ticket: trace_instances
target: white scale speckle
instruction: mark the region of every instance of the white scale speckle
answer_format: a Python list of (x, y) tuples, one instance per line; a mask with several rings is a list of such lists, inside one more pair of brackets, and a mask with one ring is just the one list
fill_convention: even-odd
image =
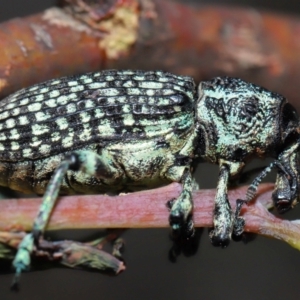
[(25, 157), (26, 158), (31, 156), (32, 154), (32, 150), (30, 149), (23, 149), (23, 157)]
[(98, 126), (98, 130), (100, 134), (100, 135), (105, 137), (106, 136), (111, 136), (115, 134), (115, 131), (113, 127), (109, 127), (105, 125), (100, 125)]
[(49, 94), (50, 97), (53, 98), (58, 97), (60, 94), (59, 90), (52, 90)]
[(6, 109), (11, 109), (16, 107), (16, 103), (14, 102), (12, 102), (6, 105)]
[(103, 111), (100, 109), (95, 109), (94, 114), (96, 118), (101, 118), (105, 115)]
[(154, 97), (150, 97), (148, 101), (149, 106), (150, 105), (152, 105), (156, 104), (156, 100), (157, 101)]
[(50, 115), (48, 114), (46, 114), (41, 111), (39, 113), (38, 111), (35, 115), (36, 121), (44, 121), (50, 118)]
[(119, 71), (116, 73), (120, 76), (125, 75), (132, 75), (136, 72), (132, 70), (126, 70), (124, 71)]
[(58, 84), (62, 81), (58, 80), (54, 80), (49, 84), (54, 85)]
[(42, 87), (39, 91), (39, 93), (48, 93), (49, 91), (49, 87), (44, 87), (43, 89)]
[(34, 91), (38, 89), (40, 87), (37, 85), (35, 86), (33, 86), (29, 88), (29, 91), (33, 92)]
[(19, 120), (19, 124), (21, 125), (25, 125), (29, 124), (29, 121), (27, 117), (25, 116), (20, 116), (18, 120)]
[(118, 89), (112, 88), (106, 88), (108, 89), (103, 89), (101, 92), (104, 94), (102, 95), (111, 96), (115, 96), (119, 94), (119, 93)]
[(145, 80), (145, 77), (142, 75), (136, 75), (132, 77), (136, 80), (141, 80), (139, 81)]
[(116, 78), (113, 76), (112, 76), (109, 75), (104, 78), (108, 81), (112, 81)]
[(170, 95), (174, 94), (174, 90), (168, 89), (163, 89), (162, 92), (163, 95)]
[(42, 104), (40, 103), (34, 103), (27, 106), (29, 112), (33, 112), (41, 110)]
[(163, 77), (159, 77), (158, 80), (161, 82), (169, 82), (169, 78), (162, 76)]
[(59, 119), (58, 119), (55, 121), (58, 126), (60, 130), (64, 130), (68, 128), (68, 123), (66, 118), (61, 118)]
[(140, 95), (141, 93), (141, 89), (137, 88), (132, 88), (128, 89), (128, 94), (131, 95)]
[(8, 111), (4, 111), (4, 112), (0, 114), (0, 119), (5, 119), (10, 116), (9, 115)]
[(146, 93), (147, 96), (154, 96), (155, 94), (155, 90), (147, 90)]
[(57, 98), (57, 103), (60, 105), (64, 105), (68, 103), (68, 97), (65, 95), (63, 95)]
[(0, 144), (0, 151), (4, 151), (5, 149), (4, 145), (1, 143)]
[(34, 124), (32, 127), (33, 134), (36, 135), (41, 135), (50, 131), (50, 128), (48, 126), (44, 125)]
[(114, 105), (116, 103), (115, 98), (111, 97), (110, 97), (105, 100), (107, 100), (107, 104), (110, 105)]
[(0, 141), (5, 141), (6, 139), (6, 138), (5, 134), (1, 133), (0, 134)]
[(9, 118), (11, 119), (6, 120), (5, 124), (7, 128), (13, 128), (15, 125), (15, 119)]
[(87, 77), (85, 78), (81, 77), (81, 80), (85, 83), (83, 84), (88, 84), (93, 82), (93, 80), (92, 79)]
[(70, 91), (73, 93), (80, 92), (78, 91), (83, 91), (84, 90), (84, 86), (82, 85), (76, 85), (78, 86), (74, 86), (70, 88)]
[(37, 140), (39, 141), (35, 141), (31, 143), (30, 144), (31, 147), (35, 147), (35, 148), (41, 145), (42, 141), (43, 140)]
[(94, 82), (89, 84), (88, 83), (88, 88), (91, 89), (95, 89), (104, 88), (108, 86), (108, 83), (106, 82)]
[(134, 87), (135, 86), (135, 82), (131, 80), (127, 80), (129, 81), (124, 82), (122, 86), (125, 87)]
[(11, 150), (13, 150), (14, 151), (19, 149), (20, 147), (19, 143), (17, 142), (11, 142)]
[(76, 107), (75, 103), (69, 103), (71, 104), (67, 105), (66, 110), (67, 108), (67, 113), (73, 113), (77, 111), (77, 107)]
[(12, 129), (10, 132), (10, 136), (9, 138), (13, 140), (18, 140), (20, 137), (20, 135), (17, 129)]
[(127, 104), (126, 104), (122, 106), (122, 109), (123, 113), (129, 113), (131, 110), (131, 105)]
[(143, 106), (142, 107), (141, 113), (144, 114), (149, 114), (150, 110), (149, 112), (149, 107)]
[(44, 94), (40, 94), (35, 96), (35, 101), (43, 101), (45, 97)]
[(91, 129), (89, 126), (85, 128), (84, 129), (78, 136), (81, 141), (88, 141), (90, 139), (91, 135)]
[(180, 106), (173, 106), (173, 108), (175, 112), (179, 112), (183, 110), (182, 109)]
[(72, 87), (73, 86), (77, 86), (78, 85), (78, 81), (69, 81), (68, 84), (68, 86)]
[(91, 108), (95, 106), (92, 100), (89, 99), (85, 101), (85, 108)]
[(157, 89), (159, 89), (163, 88), (163, 84), (159, 82), (143, 81), (141, 82), (139, 82), (138, 85), (141, 89), (142, 88)]
[(44, 102), (48, 107), (56, 107), (57, 103), (56, 105), (56, 100), (54, 99), (50, 99)]
[(27, 105), (29, 102), (29, 98), (22, 98), (24, 99), (20, 100), (20, 105)]
[(47, 144), (44, 144), (39, 147), (39, 152), (43, 153), (44, 154), (48, 154), (50, 152), (51, 148), (51, 146)]
[(125, 115), (123, 119), (124, 125), (127, 126), (132, 126), (135, 122), (135, 121), (132, 114), (128, 114), (130, 115)]
[(61, 135), (57, 132), (55, 132), (51, 134), (51, 140), (52, 142), (56, 142), (60, 140), (61, 139)]
[(90, 121), (91, 117), (91, 115), (89, 113), (83, 112), (79, 114), (81, 119), (82, 124), (83, 123), (86, 123)]
[(75, 132), (69, 132), (68, 136), (64, 137), (63, 140), (63, 147), (68, 148), (72, 146), (73, 145), (74, 133)]
[(19, 115), (20, 113), (20, 108), (16, 108), (12, 110), (11, 113), (13, 116)]
[(76, 99), (78, 98), (78, 95), (76, 93), (72, 93), (68, 95), (67, 96), (69, 100)]

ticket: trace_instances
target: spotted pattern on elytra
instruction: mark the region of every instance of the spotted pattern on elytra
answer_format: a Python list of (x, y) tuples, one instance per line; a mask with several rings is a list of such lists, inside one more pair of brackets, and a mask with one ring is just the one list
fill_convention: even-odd
[(40, 159), (52, 155), (80, 148), (91, 143), (111, 143), (115, 141), (133, 139), (144, 139), (164, 136), (172, 131), (176, 127), (177, 132), (188, 130), (193, 122), (195, 91), (194, 81), (190, 77), (179, 76), (159, 71), (144, 72), (140, 71), (117, 71), (113, 70), (51, 80), (14, 93), (0, 102), (0, 160), (5, 161), (19, 161), (31, 159)]

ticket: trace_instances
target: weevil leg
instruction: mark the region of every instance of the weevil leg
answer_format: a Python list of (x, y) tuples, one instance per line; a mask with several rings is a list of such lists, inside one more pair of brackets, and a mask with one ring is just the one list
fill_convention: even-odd
[(279, 155), (279, 159), (281, 163), (284, 168), (283, 172), (280, 168), (276, 180), (275, 188), (272, 197), (275, 206), (280, 213), (283, 213), (294, 207), (299, 201), (300, 175), (299, 155), (300, 140), (298, 140), (292, 144)]
[(215, 203), (214, 214), (214, 229), (210, 232), (210, 236), (212, 244), (216, 246), (227, 247), (230, 241), (233, 227), (233, 215), (230, 204), (228, 200), (227, 192), (227, 188), (230, 172), (229, 166), (225, 164), (221, 164), (220, 167), (218, 183), (216, 191)]
[[(186, 167), (182, 173), (182, 168), (178, 167), (177, 169), (175, 166), (169, 174), (172, 174), (170, 178), (168, 178), (174, 181), (174, 175), (179, 173), (183, 174), (179, 177), (181, 177), (180, 182), (183, 188), (181, 193), (178, 198), (170, 201), (167, 204), (170, 210), (169, 222), (172, 228), (174, 236), (177, 236), (181, 234), (188, 238), (194, 236), (194, 225), (192, 217), (193, 203), (192, 199), (193, 181), (190, 169)], [(176, 171), (173, 170), (176, 169)]]
[(300, 140), (297, 140), (284, 150), (278, 157), (278, 159), (273, 162), (257, 176), (249, 187), (247, 191), (245, 200), (237, 199), (237, 202), (235, 214), (235, 219), (233, 232), (237, 237), (243, 233), (245, 223), (242, 217), (239, 216), (243, 204), (248, 203), (254, 199), (258, 186), (264, 177), (275, 167), (278, 169), (274, 192), (273, 191), (272, 198), (275, 206), (280, 213), (283, 213), (294, 207), (299, 201), (300, 176), (299, 159)]
[(16, 255), (13, 261), (13, 266), (16, 270), (16, 274), (12, 285), (12, 289), (17, 289), (21, 272), (28, 270), (30, 266), (30, 257), (35, 245), (38, 247), (38, 242), (41, 235), (45, 230), (58, 196), (61, 184), (68, 170), (79, 171), (79, 170), (96, 177), (104, 177), (109, 179), (114, 178), (118, 178), (120, 174), (119, 170), (113, 166), (113, 164), (106, 155), (100, 156), (93, 152), (89, 151), (76, 151), (76, 152), (69, 154), (54, 172), (48, 184), (44, 194), (42, 203), (39, 209), (37, 216), (34, 221), (32, 232), (26, 235), (20, 244)]
[(271, 172), (274, 167), (276, 167), (284, 172), (286, 171), (280, 161), (276, 160), (273, 162), (263, 170), (262, 169), (261, 173), (257, 176), (255, 178), (249, 186), (246, 193), (245, 200), (243, 199), (237, 199), (236, 202), (236, 208), (234, 216), (234, 221), (233, 234), (238, 237), (239, 236), (243, 233), (245, 224), (244, 218), (240, 216), (240, 213), (243, 205), (248, 203), (250, 202), (255, 198), (258, 187), (262, 180)]

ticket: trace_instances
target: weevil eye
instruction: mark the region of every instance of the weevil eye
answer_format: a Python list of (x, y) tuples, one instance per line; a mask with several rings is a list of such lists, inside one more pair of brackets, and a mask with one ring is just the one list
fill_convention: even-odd
[(289, 123), (293, 122), (298, 123), (298, 121), (299, 117), (297, 112), (295, 108), (289, 103), (288, 103), (286, 104), (285, 104), (282, 112), (281, 119), (283, 128), (287, 128), (289, 125)]
[(297, 133), (295, 129), (299, 126), (299, 116), (296, 110), (291, 104), (288, 103), (284, 105), (281, 115), (281, 123), (282, 139), (284, 140), (285, 144), (290, 142), (288, 141), (290, 140), (294, 140), (294, 134), (298, 134)]

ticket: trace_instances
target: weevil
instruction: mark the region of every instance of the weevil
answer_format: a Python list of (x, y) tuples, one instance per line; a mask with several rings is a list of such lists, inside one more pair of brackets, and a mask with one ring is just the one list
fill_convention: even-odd
[[(298, 201), (300, 179), (298, 161), (300, 131), (298, 114), (283, 96), (237, 78), (221, 77), (201, 82), (197, 88), (192, 78), (159, 71), (123, 71), (109, 70), (47, 81), (22, 90), (11, 95), (0, 102), (0, 185), (24, 192), (44, 194), (43, 202), (33, 225), (33, 231), (27, 235), (21, 243), (13, 264), (18, 275), (30, 266), (30, 254), (45, 229), (58, 194), (97, 193), (132, 191), (159, 186), (171, 182), (180, 182), (184, 188), (177, 199), (169, 201), (170, 214), (169, 221), (174, 233), (179, 232), (189, 238), (195, 232), (192, 217), (193, 204), (192, 197), (193, 181), (191, 167), (193, 161), (197, 158), (219, 165), (220, 171), (216, 192), (214, 214), (214, 228), (210, 235), (212, 243), (217, 246), (227, 246), (233, 234), (239, 235), (243, 232), (244, 220), (239, 214), (242, 205), (253, 199), (259, 182), (275, 166), (278, 171), (273, 198), (276, 207), (283, 212), (295, 206)], [(252, 158), (270, 156), (275, 159), (262, 173), (258, 175), (250, 186), (244, 200), (238, 199), (236, 211), (231, 210), (227, 195), (228, 180), (241, 173), (246, 163)]]

